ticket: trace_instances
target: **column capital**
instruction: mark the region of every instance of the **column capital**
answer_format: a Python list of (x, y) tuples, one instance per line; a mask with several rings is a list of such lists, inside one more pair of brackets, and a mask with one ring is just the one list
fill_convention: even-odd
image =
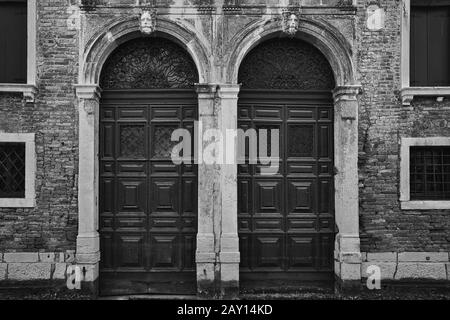
[(102, 90), (99, 86), (95, 84), (91, 85), (83, 85), (77, 84), (79, 85), (74, 85), (75, 89), (76, 95), (79, 99), (94, 100), (99, 101), (100, 99)]
[(241, 84), (220, 84), (219, 87), (219, 97), (223, 99), (237, 99), (238, 97), (239, 91), (240, 93)]
[(347, 86), (340, 86), (336, 87), (333, 91), (333, 96), (335, 103), (341, 101), (356, 101), (358, 96), (361, 92), (362, 85), (349, 85)]
[(195, 89), (198, 94), (199, 98), (207, 99), (210, 98), (214, 98), (216, 95), (218, 90), (219, 84), (215, 83), (198, 83), (194, 85)]
[(239, 84), (231, 84), (209, 83), (199, 83), (195, 84), (195, 88), (200, 98), (208, 99), (210, 98), (214, 98), (218, 97), (222, 99), (237, 99), (239, 94), (241, 85)]

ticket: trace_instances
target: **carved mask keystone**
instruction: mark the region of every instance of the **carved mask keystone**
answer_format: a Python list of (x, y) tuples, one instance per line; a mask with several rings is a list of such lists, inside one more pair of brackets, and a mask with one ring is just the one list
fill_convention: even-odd
[(283, 31), (290, 36), (295, 36), (299, 29), (299, 23), (298, 12), (296, 12), (285, 10), (283, 13)]
[(151, 34), (155, 31), (156, 27), (156, 12), (155, 10), (149, 11), (151, 10), (146, 10), (142, 12), (140, 19), (140, 28), (141, 32), (147, 35)]

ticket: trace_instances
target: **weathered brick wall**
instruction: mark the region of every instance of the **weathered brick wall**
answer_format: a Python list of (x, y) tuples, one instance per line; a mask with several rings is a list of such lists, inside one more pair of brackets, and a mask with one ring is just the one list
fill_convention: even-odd
[(0, 250), (34, 251), (41, 250), (56, 251), (75, 248), (77, 229), (77, 146), (78, 142), (77, 123), (77, 114), (74, 102), (75, 97), (72, 84), (76, 83), (78, 66), (78, 46), (76, 32), (67, 28), (67, 0), (39, 0), (38, 5), (38, 32), (37, 55), (38, 77), (37, 81), (38, 91), (35, 104), (23, 104), (20, 95), (0, 94), (0, 130), (4, 132), (35, 132), (37, 164), (36, 181), (36, 207), (31, 209), (0, 209)]
[(394, 251), (450, 251), (450, 216), (448, 210), (432, 210), (406, 211), (400, 209), (399, 194), (400, 137), (450, 136), (450, 125), (448, 120), (450, 116), (450, 102), (437, 103), (435, 98), (416, 99), (410, 107), (402, 106), (399, 93), (400, 85), (401, 31), (400, 27), (402, 9), (399, 0), (384, 0), (379, 2), (386, 12), (386, 25), (384, 30), (377, 32), (370, 32), (366, 26), (366, 9), (370, 1), (359, 1), (357, 31), (357, 64), (363, 89), (360, 106), (360, 156), (359, 161), (360, 221), (361, 251), (375, 252)]

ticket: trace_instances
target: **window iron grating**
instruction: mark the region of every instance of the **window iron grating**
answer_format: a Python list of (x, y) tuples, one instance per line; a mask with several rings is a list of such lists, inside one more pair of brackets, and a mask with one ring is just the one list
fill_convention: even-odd
[(11, 143), (0, 143), (0, 198), (25, 198), (25, 143)]
[(450, 200), (450, 147), (434, 146), (432, 147), (411, 147), (410, 154), (410, 196), (411, 200)]

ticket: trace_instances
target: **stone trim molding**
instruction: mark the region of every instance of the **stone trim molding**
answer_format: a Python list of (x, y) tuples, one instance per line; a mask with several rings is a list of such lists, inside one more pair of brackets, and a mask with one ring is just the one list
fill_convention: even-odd
[(65, 252), (0, 252), (0, 281), (20, 281), (43, 280), (65, 280), (67, 276), (66, 271), (68, 266), (76, 263), (76, 258), (75, 251), (69, 250)]
[[(319, 49), (329, 62), (333, 70), (337, 87), (356, 84), (355, 68), (352, 58), (352, 50), (350, 44), (338, 29), (322, 20), (315, 20), (307, 16), (301, 15), (299, 18), (299, 30), (294, 37), (301, 39), (310, 43)], [(237, 83), (239, 68), (244, 58), (255, 46), (268, 39), (280, 35), (283, 30), (282, 22), (267, 16), (266, 18), (254, 23), (236, 35), (232, 40), (232, 46), (235, 50), (229, 53), (229, 64), (226, 73), (226, 82), (233, 83)]]
[(5, 83), (0, 83), (0, 92), (22, 93), (25, 101), (27, 102), (34, 103), (37, 92), (36, 81), (36, 72), (37, 74), (36, 61), (37, 57), (36, 53), (37, 31), (36, 33), (37, 19), (37, 0), (28, 0), (27, 3), (27, 84)]
[(35, 206), (35, 186), (36, 164), (35, 137), (35, 133), (4, 133), (0, 132), (0, 142), (20, 142), (25, 143), (25, 198), (0, 198), (0, 208), (31, 208)]
[(450, 87), (406, 87), (401, 89), (401, 94), (402, 104), (405, 106), (409, 106), (416, 96), (420, 96), (427, 97), (436, 97), (438, 101), (446, 97), (450, 97)]
[(410, 196), (410, 146), (450, 146), (450, 137), (427, 137), (411, 138), (401, 137), (400, 156), (400, 195), (401, 209), (406, 210), (418, 210), (441, 209), (450, 209), (450, 201), (411, 201)]
[(381, 280), (450, 280), (450, 263), (449, 252), (381, 252), (377, 253), (363, 252), (362, 257), (361, 274), (363, 278), (367, 278), (371, 275), (367, 273), (367, 268), (372, 265), (380, 267), (381, 273)]
[(33, 84), (4, 84), (0, 83), (0, 92), (13, 93), (22, 93), (23, 95), (24, 100), (27, 102), (33, 103), (35, 101), (35, 97), (37, 93), (37, 87)]
[(94, 84), (95, 85), (74, 85), (76, 95), (79, 99), (92, 100), (98, 101), (100, 100), (102, 89), (101, 91), (100, 87)]
[[(81, 46), (84, 47), (84, 53), (80, 55), (79, 80), (79, 84), (95, 84), (99, 83), (102, 68), (106, 60), (115, 49), (122, 44), (128, 41), (142, 36), (139, 20), (137, 16), (133, 16), (119, 21), (115, 20), (111, 24), (89, 39), (80, 39)], [(202, 37), (189, 25), (167, 19), (166, 17), (158, 16), (158, 29), (154, 34), (159, 36), (166, 37), (173, 40), (184, 48), (191, 56), (197, 66), (199, 77), (199, 82), (203, 83), (210, 79), (210, 74), (212, 60), (211, 55), (212, 49), (208, 41)], [(86, 24), (81, 27), (86, 29)]]
[(411, 0), (402, 0), (401, 27), (401, 85), (400, 96), (403, 106), (409, 106), (416, 96), (422, 96), (435, 97), (439, 99), (450, 95), (450, 87), (411, 87), (410, 84), (410, 32), (411, 10)]

